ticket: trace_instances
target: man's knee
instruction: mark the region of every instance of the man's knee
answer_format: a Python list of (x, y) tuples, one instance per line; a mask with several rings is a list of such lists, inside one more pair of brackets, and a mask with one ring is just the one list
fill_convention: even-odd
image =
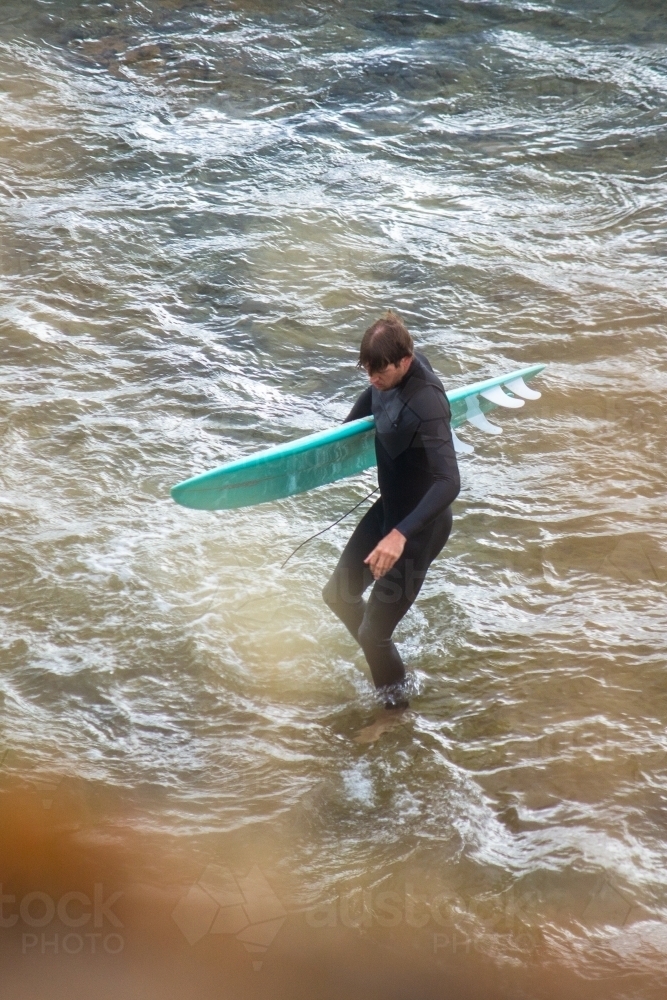
[(349, 566), (338, 566), (322, 590), (323, 601), (338, 614), (340, 609), (359, 603), (363, 589), (363, 584), (360, 585), (356, 574), (350, 572)]
[(395, 590), (388, 588), (386, 576), (382, 582), (384, 586), (380, 587), (376, 584), (364, 614), (358, 633), (358, 641), (363, 646), (381, 646), (391, 641), (392, 635), (397, 625), (408, 609), (411, 602), (406, 600), (402, 586), (394, 583)]
[(359, 644), (364, 648), (374, 645), (377, 641), (374, 630), (367, 616), (365, 616), (361, 623), (357, 634)]
[(335, 611), (339, 601), (338, 596), (338, 587), (335, 573), (326, 583), (322, 590), (322, 597), (324, 602), (330, 609)]

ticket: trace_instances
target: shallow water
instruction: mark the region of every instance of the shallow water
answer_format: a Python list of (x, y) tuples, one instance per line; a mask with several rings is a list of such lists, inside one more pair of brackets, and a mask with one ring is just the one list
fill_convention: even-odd
[[(95, 881), (124, 893), (123, 952), (96, 956), (67, 954), (59, 915), (39, 926), (40, 901), (1, 935), (17, 982), (69, 998), (90, 974), (110, 995), (230, 995), (439, 996), (449, 983), (462, 995), (658, 997), (667, 967), (667, 777), (665, 445), (663, 398), (666, 386), (667, 22), (659, 2), (461, 2), (288, 5), (173, 0), (100, 4), (6, 0), (0, 18), (0, 374), (1, 662), (4, 884), (18, 905), (28, 892), (91, 894)], [(171, 484), (221, 462), (337, 422), (364, 385), (354, 366), (360, 334), (388, 305), (397, 308), (449, 388), (531, 363), (547, 362), (540, 400), (499, 416), (500, 438), (463, 429), (476, 454), (461, 459), (463, 486), (451, 539), (398, 633), (414, 692), (411, 714), (374, 744), (354, 742), (378, 711), (364, 661), (319, 597), (356, 514), (279, 566), (296, 544), (343, 513), (374, 487), (374, 473), (252, 510), (204, 514), (179, 508), (168, 498)], [(207, 908), (240, 906), (192, 884), (243, 878), (257, 865), (274, 894), (275, 935), (248, 953), (239, 930), (213, 931)], [(38, 936), (60, 934), (57, 957)]]

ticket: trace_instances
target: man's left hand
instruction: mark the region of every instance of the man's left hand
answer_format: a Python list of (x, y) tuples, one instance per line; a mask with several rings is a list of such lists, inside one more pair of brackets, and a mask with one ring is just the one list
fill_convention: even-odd
[(406, 538), (395, 527), (381, 540), (364, 561), (369, 567), (375, 580), (376, 580), (388, 573), (402, 554), (406, 543)]

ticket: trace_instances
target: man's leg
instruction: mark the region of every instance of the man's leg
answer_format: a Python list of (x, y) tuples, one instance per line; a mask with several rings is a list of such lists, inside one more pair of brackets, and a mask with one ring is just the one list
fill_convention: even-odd
[(452, 523), (451, 509), (448, 509), (428, 530), (408, 541), (403, 554), (389, 573), (376, 582), (372, 590), (356, 635), (370, 667), (375, 685), (379, 688), (397, 684), (405, 679), (405, 667), (391, 637), (396, 626), (417, 597), (430, 564), (444, 546), (450, 534)]
[(323, 600), (346, 626), (356, 641), (358, 641), (358, 631), (364, 616), (366, 605), (362, 597), (363, 593), (373, 580), (372, 574), (363, 561), (376, 546), (383, 536), (383, 510), (382, 501), (378, 500), (366, 513), (358, 524), (348, 542), (331, 577), (322, 591)]

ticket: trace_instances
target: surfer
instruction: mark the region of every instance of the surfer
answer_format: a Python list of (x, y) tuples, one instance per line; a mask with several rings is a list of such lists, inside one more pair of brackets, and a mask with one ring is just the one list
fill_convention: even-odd
[[(360, 521), (349, 540), (332, 575), (323, 590), (324, 601), (341, 620), (364, 651), (376, 688), (384, 690), (386, 709), (408, 707), (402, 685), (405, 678), (405, 666), (391, 638), (395, 628), (416, 599), (429, 566), (447, 542), (452, 526), (451, 506), (461, 487), (450, 427), (451, 412), (443, 386), (424, 355), (415, 351), (412, 338), (399, 317), (391, 310), (366, 330), (361, 341), (358, 366), (366, 371), (371, 383), (356, 401), (345, 422), (371, 415), (375, 416), (375, 441), (380, 497)], [(362, 595), (374, 583), (367, 602)]]

